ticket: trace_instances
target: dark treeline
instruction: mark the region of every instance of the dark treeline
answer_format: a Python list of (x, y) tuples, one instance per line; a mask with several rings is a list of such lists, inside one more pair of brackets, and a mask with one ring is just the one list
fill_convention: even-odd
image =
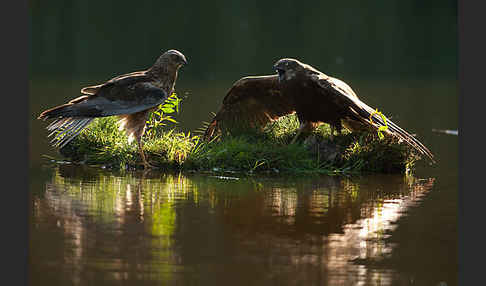
[(434, 78), (455, 77), (457, 66), (457, 1), (415, 1), (385, 0), (363, 2), (358, 0), (338, 1), (280, 1), (276, 2), (252, 0), (242, 1), (190, 1), (186, 0), (170, 1), (69, 1), (53, 0), (45, 2), (30, 0), (31, 23), (31, 77), (46, 76), (88, 77), (113, 75), (145, 68), (151, 65), (161, 52), (171, 48), (180, 49), (187, 57), (190, 63), (184, 70), (184, 77), (191, 80), (235, 79), (244, 75), (273, 73), (272, 64), (281, 57), (295, 57), (313, 65), (322, 71), (339, 76), (380, 77), (430, 77)]

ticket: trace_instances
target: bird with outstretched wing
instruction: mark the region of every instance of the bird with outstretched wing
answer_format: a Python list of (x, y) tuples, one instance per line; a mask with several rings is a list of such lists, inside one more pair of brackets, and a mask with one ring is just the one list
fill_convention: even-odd
[(341, 80), (329, 76), (306, 64), (292, 58), (285, 58), (275, 62), (276, 75), (245, 77), (237, 81), (227, 93), (219, 110), (208, 125), (204, 136), (208, 139), (221, 132), (231, 131), (242, 127), (262, 128), (268, 123), (281, 117), (295, 112), (300, 122), (300, 126), (297, 135), (293, 138), (292, 143), (304, 132), (309, 132), (322, 123), (328, 123), (331, 128), (331, 138), (332, 140), (334, 131), (341, 132), (343, 126), (351, 131), (376, 130), (395, 137), (411, 146), (421, 154), (426, 156), (435, 163), (433, 154), (417, 139), (382, 114), (361, 101), (351, 87)]
[(144, 71), (138, 71), (118, 76), (102, 84), (81, 89), (83, 95), (59, 106), (43, 111), (38, 118), (43, 120), (50, 119), (55, 120), (46, 127), (51, 132), (48, 136), (54, 136), (51, 142), (55, 147), (62, 148), (73, 139), (96, 118), (110, 116), (119, 116), (120, 127), (125, 129), (129, 137), (129, 141), (136, 140), (143, 163), (146, 168), (152, 167), (146, 159), (143, 151), (141, 138), (145, 131), (145, 126), (148, 115), (167, 99), (173, 92), (179, 68), (187, 62), (185, 56), (177, 50), (169, 50), (162, 54), (150, 68)]
[(279, 88), (278, 78), (275, 74), (268, 76), (251, 76), (242, 78), (234, 83), (223, 100), (222, 106), (209, 124), (205, 132), (204, 137), (209, 139), (218, 133), (237, 129), (242, 130), (253, 128), (263, 128), (267, 123), (277, 119), (282, 116), (296, 112), (291, 101), (291, 99), (282, 95)]

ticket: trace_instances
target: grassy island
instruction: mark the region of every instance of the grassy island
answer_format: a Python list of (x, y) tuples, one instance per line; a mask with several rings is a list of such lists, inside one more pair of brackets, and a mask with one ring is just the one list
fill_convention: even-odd
[[(148, 131), (144, 137), (144, 151), (150, 163), (163, 170), (175, 170), (222, 173), (231, 172), (254, 173), (258, 172), (279, 173), (303, 173), (342, 174), (355, 174), (375, 172), (384, 173), (401, 173), (413, 170), (414, 163), (421, 158), (405, 144), (400, 144), (393, 138), (380, 139), (376, 133), (352, 133), (344, 131), (341, 135), (335, 135), (333, 142), (329, 140), (330, 128), (325, 123), (314, 131), (312, 135), (293, 144), (288, 144), (297, 132), (298, 122), (295, 115), (288, 115), (266, 126), (263, 132), (248, 132), (237, 135), (220, 136), (209, 142), (204, 141), (200, 135), (178, 131), (174, 128), (168, 131), (150, 123)], [(97, 119), (77, 137), (60, 150), (61, 154), (72, 162), (115, 169), (136, 169), (143, 168), (137, 149), (136, 143), (128, 144), (126, 133), (118, 130), (117, 119), (113, 117)]]

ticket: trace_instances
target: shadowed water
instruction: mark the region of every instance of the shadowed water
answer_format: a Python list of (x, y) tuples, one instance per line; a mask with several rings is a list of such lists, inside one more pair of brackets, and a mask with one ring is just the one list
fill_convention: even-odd
[(137, 285), (357, 285), (361, 283), (383, 285), (408, 279), (395, 270), (384, 268), (369, 268), (355, 261), (379, 261), (393, 250), (393, 245), (385, 241), (397, 220), (411, 205), (416, 204), (432, 189), (434, 180), (401, 175), (375, 175), (355, 179), (331, 177), (293, 178), (244, 177), (232, 179), (201, 175), (127, 173), (122, 175), (75, 166), (64, 165), (52, 169), (43, 189), (32, 195), (31, 234), (31, 279), (38, 285), (118, 285), (122, 282)]

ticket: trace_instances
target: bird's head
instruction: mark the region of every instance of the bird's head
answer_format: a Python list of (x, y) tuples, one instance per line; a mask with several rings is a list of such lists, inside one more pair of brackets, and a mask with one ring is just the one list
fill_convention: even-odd
[(281, 82), (291, 80), (300, 72), (305, 69), (305, 64), (295, 59), (289, 58), (285, 58), (278, 60), (274, 65), (274, 69), (276, 70), (278, 74), (279, 82)]
[(168, 50), (162, 54), (148, 71), (148, 73), (155, 77), (160, 79), (165, 78), (168, 76), (173, 77), (175, 81), (175, 79), (177, 76), (178, 69), (183, 65), (187, 64), (186, 57), (180, 52), (176, 50)]
[(187, 61), (185, 56), (180, 52), (172, 49), (165, 52), (159, 57), (152, 68), (153, 69), (157, 71), (167, 70), (167, 69), (176, 71), (183, 65), (187, 64)]
[(170, 95), (173, 91), (174, 86), (177, 78), (178, 71), (181, 66), (187, 64), (186, 57), (180, 52), (176, 50), (168, 50), (162, 54), (152, 66), (146, 72), (151, 78), (157, 81), (162, 84), (163, 87)]
[(180, 52), (176, 50), (172, 49), (167, 51), (161, 55), (161, 58), (164, 58), (166, 61), (168, 63), (176, 66), (179, 67), (188, 63), (185, 56)]

